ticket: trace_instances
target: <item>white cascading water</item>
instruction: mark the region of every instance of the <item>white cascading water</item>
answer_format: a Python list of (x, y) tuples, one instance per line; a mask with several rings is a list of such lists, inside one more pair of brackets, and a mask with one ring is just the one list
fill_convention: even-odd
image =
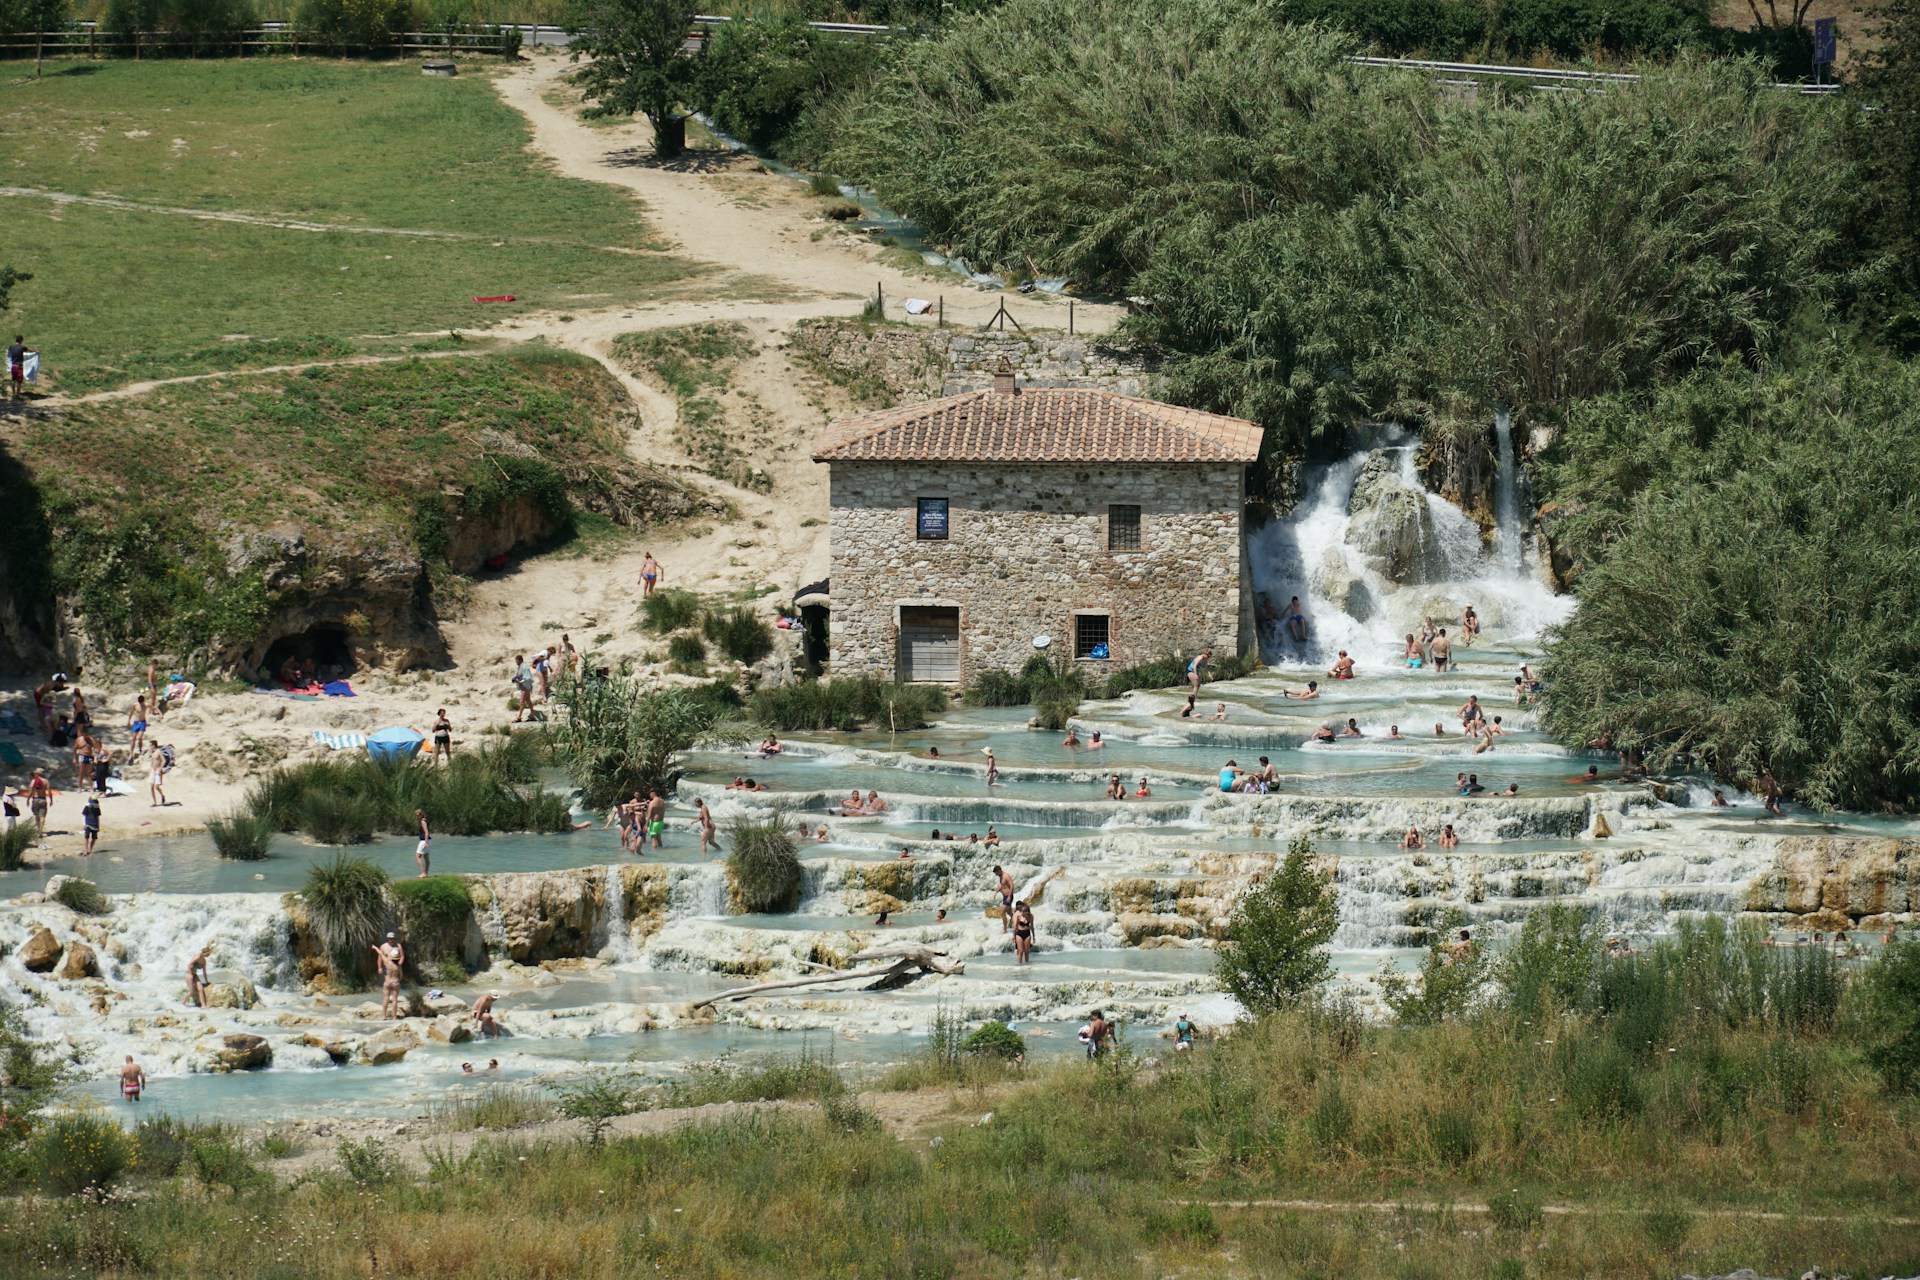
[(1523, 541), (1520, 523), (1519, 489), (1510, 414), (1503, 408), (1496, 412), (1495, 423), (1497, 451), (1497, 467), (1494, 502), (1496, 560), (1502, 571), (1517, 575), (1523, 566)]
[[(1494, 422), (1499, 449), (1492, 553), (1485, 545), (1479, 526), (1458, 507), (1423, 487), (1415, 462), (1418, 440), (1389, 426), (1344, 459), (1305, 468), (1303, 496), (1290, 517), (1270, 522), (1249, 534), (1249, 558), (1260, 612), (1260, 647), (1268, 662), (1318, 665), (1343, 648), (1364, 664), (1393, 661), (1406, 637), (1431, 616), (1438, 625), (1456, 629), (1465, 606), (1473, 606), (1490, 638), (1530, 640), (1568, 615), (1572, 604), (1527, 571), (1519, 472), (1512, 445), (1510, 419), (1503, 411)], [(1363, 476), (1392, 512), (1384, 519), (1369, 510), (1374, 549), (1354, 544), (1363, 513), (1354, 510), (1355, 487)], [(1298, 642), (1285, 631), (1287, 602), (1298, 595), (1307, 621), (1307, 640)], [(1381, 538), (1392, 544), (1392, 557), (1376, 553)]]
[(632, 942), (625, 905), (625, 887), (621, 866), (610, 866), (606, 868), (602, 927), (605, 935), (599, 955), (611, 964), (627, 963), (637, 959)]

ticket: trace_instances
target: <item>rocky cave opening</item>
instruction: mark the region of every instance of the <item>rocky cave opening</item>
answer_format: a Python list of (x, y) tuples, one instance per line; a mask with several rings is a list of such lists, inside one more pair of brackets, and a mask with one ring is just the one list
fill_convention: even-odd
[(354, 673), (358, 665), (352, 655), (347, 630), (343, 625), (322, 623), (272, 641), (260, 665), (273, 677), (279, 678), (283, 667), (290, 658), (299, 662), (311, 661), (314, 665), (316, 678), (322, 681), (344, 678)]

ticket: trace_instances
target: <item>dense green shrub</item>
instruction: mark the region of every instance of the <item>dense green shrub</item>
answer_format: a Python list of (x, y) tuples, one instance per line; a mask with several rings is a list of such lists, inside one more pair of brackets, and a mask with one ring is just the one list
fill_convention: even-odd
[(111, 903), (92, 881), (82, 878), (70, 878), (57, 889), (54, 895), (55, 900), (77, 913), (83, 915), (101, 915), (111, 911)]
[(580, 790), (583, 805), (602, 809), (637, 792), (657, 789), (663, 796), (671, 793), (680, 778), (679, 757), (706, 736), (721, 715), (721, 703), (707, 686), (700, 693), (676, 687), (647, 687), (629, 673), (620, 672), (604, 678), (563, 676), (555, 699), (566, 706), (566, 715), (548, 722), (545, 732), (552, 751)]
[(135, 1151), (134, 1163), (142, 1175), (158, 1178), (171, 1177), (180, 1170), (190, 1157), (194, 1126), (163, 1114), (140, 1119), (132, 1134)]
[(458, 960), (462, 954), (472, 914), (472, 906), (465, 882), (456, 876), (433, 876), (394, 881), (391, 891), (408, 944), (408, 960), (417, 965), (447, 959)]
[(362, 955), (388, 930), (394, 905), (388, 873), (365, 859), (339, 851), (328, 862), (311, 864), (303, 893), (307, 914), (322, 945), (337, 958), (351, 957), (354, 971), (362, 967)]
[(118, 1122), (94, 1110), (83, 1110), (55, 1116), (42, 1123), (33, 1136), (31, 1156), (38, 1180), (50, 1193), (72, 1195), (91, 1189), (106, 1191), (134, 1164), (135, 1146)]
[(1594, 1004), (1603, 943), (1602, 932), (1587, 909), (1576, 904), (1555, 902), (1530, 910), (1514, 943), (1500, 959), (1497, 968), (1506, 1006), (1521, 1019), (1538, 1019), (1552, 1012), (1585, 1010)]
[[(1098, 695), (1104, 698), (1116, 698), (1135, 689), (1161, 689), (1183, 686), (1188, 682), (1187, 666), (1190, 659), (1174, 655), (1166, 655), (1142, 663), (1108, 672)], [(1259, 668), (1258, 658), (1252, 655), (1217, 654), (1208, 662), (1206, 678), (1208, 682), (1237, 679)]]
[(207, 822), (207, 831), (219, 857), (232, 860), (255, 861), (266, 858), (274, 827), (270, 815), (251, 811), (243, 807)]
[[(1912, 808), (1920, 803), (1920, 740), (1912, 710), (1920, 701), (1920, 578), (1907, 571), (1907, 551), (1920, 543), (1920, 512), (1908, 498), (1920, 484), (1920, 365), (1837, 358), (1799, 370), (1754, 372), (1732, 363), (1663, 389), (1644, 410), (1616, 396), (1573, 411), (1542, 472), (1550, 495), (1568, 515), (1556, 529), (1556, 543), (1580, 564), (1577, 610), (1555, 639), (1545, 670), (1546, 727), (1562, 741), (1610, 740), (1616, 749), (1643, 751), (1654, 768), (1694, 766), (1746, 785), (1769, 771), (1787, 793), (1815, 807)], [(1819, 583), (1824, 599), (1872, 601), (1872, 608), (1837, 608), (1810, 626), (1802, 603), (1781, 583)]]
[(747, 708), (754, 721), (781, 732), (838, 730), (850, 731), (869, 725), (895, 730), (921, 728), (947, 707), (946, 693), (937, 686), (883, 681), (872, 676), (796, 682), (758, 690), (748, 699)]
[(663, 635), (694, 626), (700, 621), (703, 607), (697, 594), (683, 589), (662, 587), (645, 596), (641, 606), (642, 622), (649, 631)]
[(312, 790), (302, 797), (297, 810), (299, 828), (319, 843), (333, 845), (363, 844), (371, 841), (381, 822), (380, 807), (372, 796), (329, 790)]
[(703, 624), (704, 633), (728, 659), (751, 666), (764, 658), (773, 650), (774, 638), (771, 626), (746, 609), (734, 609), (724, 613), (713, 609), (706, 614)]
[(991, 1057), (1009, 1061), (1023, 1057), (1025, 1052), (1025, 1044), (1023, 1038), (1003, 1021), (990, 1021), (973, 1030), (962, 1044), (964, 1052), (979, 1057)]
[(243, 812), (265, 831), (301, 831), (322, 844), (363, 844), (379, 833), (408, 836), (415, 830), (415, 809), (423, 810), (435, 835), (479, 835), (502, 831), (563, 832), (571, 827), (567, 797), (542, 789), (534, 781), (543, 738), (531, 734), (512, 736), (455, 756), (447, 767), (417, 758), (396, 767), (365, 758), (327, 759), (278, 769), (250, 787)]
[(1462, 947), (1455, 939), (1464, 919), (1458, 910), (1448, 910), (1434, 931), (1416, 982), (1394, 970), (1390, 962), (1380, 977), (1381, 996), (1400, 1024), (1415, 1027), (1460, 1020), (1482, 1010), (1492, 975), (1492, 956), (1487, 946), (1475, 940)]
[(791, 822), (778, 806), (769, 814), (737, 816), (725, 829), (729, 852), (726, 867), (731, 884), (742, 910), (757, 913), (790, 911), (797, 903), (803, 879)]
[(1333, 977), (1327, 949), (1338, 923), (1336, 896), (1331, 870), (1314, 865), (1311, 844), (1306, 837), (1296, 837), (1274, 872), (1251, 889), (1234, 905), (1216, 957), (1215, 973), (1222, 986), (1251, 1012), (1262, 1013), (1307, 1001)]
[(1864, 974), (1868, 1033), (1867, 1060), (1884, 1080), (1889, 1090), (1898, 1093), (1920, 1093), (1920, 943), (1910, 938), (1889, 944)]
[[(691, 97), (723, 132), (800, 164), (816, 159), (820, 149), (819, 122), (809, 119), (810, 114), (834, 98), (857, 91), (889, 57), (889, 42), (848, 40), (811, 29), (796, 16), (734, 22), (715, 30), (698, 58)], [(838, 195), (837, 189), (817, 194)]]
[(392, 43), (395, 35), (412, 29), (416, 19), (412, 0), (303, 0), (297, 16), (297, 24), (303, 36), (336, 43), (347, 48), (370, 50), (385, 48)]

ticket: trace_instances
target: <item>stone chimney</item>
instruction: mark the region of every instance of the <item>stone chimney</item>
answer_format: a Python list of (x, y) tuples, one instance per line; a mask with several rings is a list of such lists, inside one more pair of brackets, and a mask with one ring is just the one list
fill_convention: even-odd
[(1015, 394), (1017, 390), (1016, 375), (1008, 360), (1003, 355), (993, 373), (993, 391), (997, 394)]

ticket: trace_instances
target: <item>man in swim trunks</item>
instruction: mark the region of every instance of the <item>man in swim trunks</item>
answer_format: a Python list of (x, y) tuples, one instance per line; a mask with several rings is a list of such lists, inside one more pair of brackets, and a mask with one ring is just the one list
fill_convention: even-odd
[(663, 848), (663, 837), (665, 822), (665, 802), (656, 789), (650, 789), (645, 808), (646, 833), (653, 849)]
[(1307, 639), (1307, 625), (1302, 605), (1298, 597), (1293, 595), (1288, 604), (1283, 624), (1288, 636), (1298, 643), (1304, 643)]
[(648, 550), (644, 555), (640, 579), (643, 590), (643, 597), (651, 595), (664, 576), (662, 568)]
[(1012, 930), (1012, 910), (1015, 899), (1015, 885), (1010, 875), (998, 864), (991, 869), (997, 878), (996, 887), (1002, 909), (1003, 934)]
[(401, 986), (403, 978), (404, 950), (394, 933), (389, 932), (384, 942), (371, 948), (376, 957), (376, 965), (382, 979), (383, 993), (382, 1016), (388, 1019), (397, 1019), (403, 1016), (400, 1001)]
[(149, 710), (146, 696), (142, 694), (136, 696), (136, 704), (128, 713), (127, 727), (131, 735), (129, 748), (130, 753), (137, 756), (142, 749), (145, 735), (148, 729)]
[(1114, 1032), (1114, 1025), (1105, 1019), (1102, 1010), (1097, 1009), (1092, 1012), (1088, 1026), (1090, 1036), (1088, 1053), (1092, 1060), (1103, 1056), (1109, 1051)]
[(1283, 689), (1282, 694), (1283, 699), (1294, 700), (1308, 700), (1317, 699), (1319, 695), (1318, 685), (1317, 681), (1311, 680), (1307, 683), (1305, 690), (1298, 692)]
[(496, 1036), (501, 1032), (492, 1009), (499, 998), (498, 991), (489, 991), (476, 1000), (471, 1010), (471, 1016), (477, 1033), (489, 1036)]
[(90, 794), (83, 805), (82, 812), (83, 834), (83, 849), (82, 856), (91, 856), (97, 845), (100, 831), (101, 809), (98, 794)]
[(1430, 646), (1432, 666), (1435, 671), (1445, 671), (1451, 669), (1451, 644), (1446, 628), (1439, 628)]
[(131, 1054), (125, 1056), (125, 1061), (120, 1073), (121, 1092), (127, 1102), (136, 1103), (140, 1100), (147, 1083), (144, 1071)]

